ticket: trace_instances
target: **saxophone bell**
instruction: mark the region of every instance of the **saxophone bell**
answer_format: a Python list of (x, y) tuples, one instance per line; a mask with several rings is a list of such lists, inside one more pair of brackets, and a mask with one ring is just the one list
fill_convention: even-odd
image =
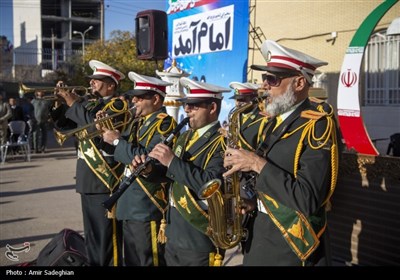
[(214, 195), (216, 191), (218, 191), (221, 185), (221, 180), (219, 179), (214, 179), (212, 180), (211, 180), (202, 186), (198, 192), (198, 197), (202, 199), (207, 199)]

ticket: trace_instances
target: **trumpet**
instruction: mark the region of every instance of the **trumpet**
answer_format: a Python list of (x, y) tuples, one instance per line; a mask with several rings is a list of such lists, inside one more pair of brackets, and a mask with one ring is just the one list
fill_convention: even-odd
[(53, 94), (51, 95), (47, 95), (43, 96), (43, 99), (48, 100), (56, 100), (60, 98), (56, 95), (56, 90), (73, 90), (84, 93), (80, 96), (88, 95), (90, 90), (92, 89), (91, 87), (77, 86), (72, 86), (52, 87), (40, 87), (34, 88), (28, 87), (22, 83), (20, 83), (19, 86), (19, 91), (22, 95), (38, 91), (51, 92), (52, 90)]
[[(136, 107), (132, 107), (132, 108), (119, 112), (95, 121), (84, 126), (64, 132), (59, 131), (55, 129), (53, 130), (55, 138), (58, 144), (62, 146), (65, 141), (69, 138), (75, 136), (79, 141), (91, 139), (95, 137), (99, 136), (103, 134), (103, 130), (101, 128), (105, 127), (112, 130), (123, 128), (132, 121), (138, 120), (140, 118), (135, 118), (136, 112)], [(123, 121), (114, 122), (114, 119), (119, 116), (124, 114), (129, 114), (129, 118), (125, 117)], [(97, 129), (97, 125), (101, 127), (100, 129)]]

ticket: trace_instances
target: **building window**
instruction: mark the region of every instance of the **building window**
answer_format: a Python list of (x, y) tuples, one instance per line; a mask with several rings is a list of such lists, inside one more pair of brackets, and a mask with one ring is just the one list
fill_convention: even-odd
[(365, 81), (365, 85), (364, 106), (400, 106), (400, 35), (390, 36), (386, 36), (386, 30), (373, 34), (367, 46), (364, 59)]

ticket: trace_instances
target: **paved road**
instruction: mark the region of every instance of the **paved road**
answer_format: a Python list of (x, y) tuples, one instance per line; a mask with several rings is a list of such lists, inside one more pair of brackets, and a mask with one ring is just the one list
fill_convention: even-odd
[[(49, 133), (49, 148), (45, 154), (32, 154), (31, 162), (24, 162), (22, 157), (9, 158), (5, 164), (0, 166), (0, 266), (7, 266), (32, 260), (36, 258), (43, 247), (50, 241), (53, 236), (64, 228), (71, 228), (83, 234), (80, 199), (79, 195), (75, 191), (75, 168), (76, 160), (75, 151), (72, 145), (72, 141), (67, 141), (62, 149), (55, 142), (53, 136)], [(13, 261), (6, 257), (7, 245), (14, 247), (23, 247), (25, 242), (29, 242), (30, 250), (17, 253), (18, 260)], [(241, 265), (241, 255), (235, 248), (227, 252), (224, 265), (231, 266)]]

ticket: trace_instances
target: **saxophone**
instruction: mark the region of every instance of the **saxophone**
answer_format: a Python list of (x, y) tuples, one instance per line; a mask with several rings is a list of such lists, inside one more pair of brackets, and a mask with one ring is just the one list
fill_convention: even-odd
[[(214, 179), (208, 182), (199, 190), (198, 194), (199, 198), (207, 200), (208, 205), (209, 225), (207, 230), (207, 234), (210, 238), (216, 247), (223, 249), (229, 249), (234, 247), (241, 241), (247, 237), (247, 231), (242, 227), (243, 215), (241, 212), (243, 201), (240, 195), (240, 184), (241, 172), (235, 172), (229, 176), (225, 177), (223, 186), (224, 190), (220, 191), (222, 183), (220, 179)], [(228, 116), (229, 122), (229, 127), (227, 139), (227, 147), (238, 148), (240, 128), (240, 114), (250, 108), (262, 102), (268, 95), (254, 98), (250, 103), (241, 106), (237, 108), (232, 109)]]

